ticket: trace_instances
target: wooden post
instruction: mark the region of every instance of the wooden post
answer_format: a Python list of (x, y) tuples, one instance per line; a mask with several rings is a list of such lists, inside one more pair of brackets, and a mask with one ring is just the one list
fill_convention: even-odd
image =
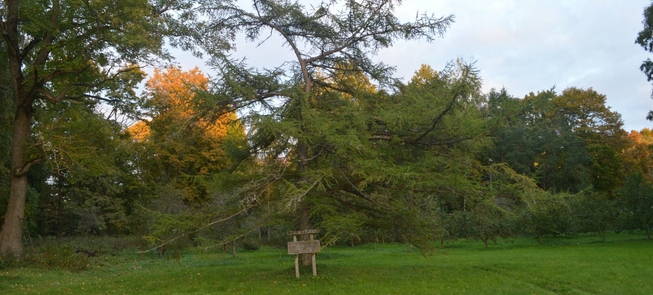
[[(316, 265), (316, 255), (317, 254), (313, 253), (311, 258), (312, 260), (311, 262), (312, 266), (313, 276), (317, 276)], [(311, 233), (309, 239), (310, 241), (314, 240), (314, 235), (315, 234)]]
[[(295, 268), (296, 278), (300, 278), (299, 267), (299, 255), (296, 254), (294, 264), (295, 262)], [(295, 235), (293, 235), (293, 242), (297, 242), (297, 236)]]
[(300, 279), (299, 266), (299, 255), (295, 255), (295, 270), (296, 278)]
[(236, 258), (236, 249), (235, 240), (233, 240), (232, 243), (232, 258)]

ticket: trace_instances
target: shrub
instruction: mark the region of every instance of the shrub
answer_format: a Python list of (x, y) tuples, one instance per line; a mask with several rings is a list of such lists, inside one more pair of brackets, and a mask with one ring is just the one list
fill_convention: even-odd
[(259, 242), (253, 239), (251, 239), (247, 238), (249, 239), (244, 239), (242, 242), (242, 246), (244, 250), (249, 251), (255, 251), (260, 249), (260, 247), (261, 247)]
[(31, 262), (49, 269), (63, 269), (73, 271), (81, 271), (86, 269), (90, 265), (89, 256), (81, 252), (77, 254), (73, 247), (69, 246), (63, 246), (52, 244), (46, 244), (46, 245), (27, 254), (25, 257), (26, 262)]

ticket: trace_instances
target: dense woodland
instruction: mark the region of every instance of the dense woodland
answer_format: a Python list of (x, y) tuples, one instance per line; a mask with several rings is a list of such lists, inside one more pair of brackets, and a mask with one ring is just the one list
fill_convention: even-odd
[[(121, 235), (143, 236), (143, 249), (156, 249), (166, 245), (221, 245), (235, 241), (242, 243), (283, 245), (288, 230), (318, 228), (323, 245), (381, 242), (409, 242), (425, 250), (434, 242), (465, 238), (482, 240), (486, 245), (500, 237), (531, 236), (542, 241), (549, 236), (636, 230), (649, 232), (653, 227), (653, 130), (624, 131), (621, 116), (606, 106), (606, 97), (592, 89), (535, 89), (526, 97), (512, 97), (508, 88), (482, 93), (479, 72), (472, 61), (454, 60), (448, 65), (422, 65), (408, 82), (394, 79), (392, 66), (373, 61), (374, 54), (398, 40), (437, 41), (454, 22), (451, 16), (420, 15), (407, 23), (393, 15), (397, 0), (330, 1), (308, 7), (292, 1), (254, 0), (247, 4), (198, 0), (72, 0), (30, 1), (6, 0), (0, 4), (0, 101), (0, 224), (0, 256), (20, 255), (26, 237)], [(271, 68), (260, 68), (232, 58), (235, 36), (245, 36), (254, 43), (265, 42), (270, 35), (280, 36), (296, 59)], [(210, 78), (197, 69), (186, 70), (172, 64), (165, 46), (175, 46), (205, 59), (219, 74)], [(652, 34), (648, 8), (638, 42), (650, 51)], [(148, 78), (142, 67), (157, 68)], [(641, 70), (651, 73), (646, 61)]]

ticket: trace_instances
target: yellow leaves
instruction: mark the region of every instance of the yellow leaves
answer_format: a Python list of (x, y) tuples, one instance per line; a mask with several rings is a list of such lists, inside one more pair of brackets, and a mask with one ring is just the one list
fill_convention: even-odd
[(142, 142), (148, 137), (150, 136), (151, 131), (149, 127), (146, 122), (142, 121), (140, 121), (130, 126), (126, 129), (127, 133), (134, 139), (137, 141)]
[(428, 84), (429, 82), (439, 78), (438, 72), (431, 67), (431, 66), (424, 64), (422, 64), (420, 68), (415, 73), (410, 82), (412, 84), (419, 85), (417, 86), (422, 86)]

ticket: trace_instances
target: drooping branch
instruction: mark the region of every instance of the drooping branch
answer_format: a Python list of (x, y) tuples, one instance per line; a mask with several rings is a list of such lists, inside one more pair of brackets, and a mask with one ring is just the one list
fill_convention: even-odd
[(186, 236), (196, 233), (213, 225), (227, 221), (239, 215), (244, 212), (257, 206), (259, 204), (251, 204), (251, 205), (243, 208), (237, 212), (233, 214), (228, 216), (208, 223), (194, 230), (187, 232), (183, 233), (156, 246), (150, 249), (140, 251), (136, 252), (140, 254), (156, 250)]
[(435, 130), (438, 125), (443, 118), (452, 110), (459, 98), (462, 94), (461, 91), (455, 91), (452, 98), (444, 109), (432, 120), (431, 127), (424, 132), (413, 141), (413, 145), (418, 145), (420, 141), (430, 133)]

